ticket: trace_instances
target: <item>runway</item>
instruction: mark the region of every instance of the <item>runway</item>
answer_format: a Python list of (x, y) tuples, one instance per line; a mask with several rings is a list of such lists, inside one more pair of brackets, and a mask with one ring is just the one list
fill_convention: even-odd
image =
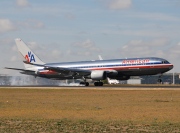
[(160, 85), (155, 84), (151, 85), (111, 85), (97, 86), (99, 87), (91, 85), (89, 86), (41, 86), (43, 85), (36, 86), (38, 85), (34, 86), (0, 86), (0, 89), (83, 89), (87, 90), (85, 89), (92, 90), (180, 90), (180, 85)]

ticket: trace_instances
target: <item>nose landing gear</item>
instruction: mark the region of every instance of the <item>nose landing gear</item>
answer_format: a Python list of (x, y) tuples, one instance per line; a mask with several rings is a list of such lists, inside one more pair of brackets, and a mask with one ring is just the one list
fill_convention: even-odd
[(162, 84), (163, 83), (161, 77), (162, 79), (162, 73), (158, 78), (157, 82), (158, 84)]

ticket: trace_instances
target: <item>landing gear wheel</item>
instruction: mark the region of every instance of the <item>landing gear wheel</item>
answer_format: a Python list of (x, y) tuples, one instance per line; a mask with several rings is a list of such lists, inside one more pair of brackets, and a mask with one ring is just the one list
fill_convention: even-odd
[(103, 82), (99, 82), (99, 86), (103, 86)]
[(158, 81), (158, 84), (162, 84), (162, 79), (158, 79), (157, 83)]
[(158, 84), (163, 84), (162, 79), (162, 74), (160, 74), (157, 81)]
[(87, 82), (80, 82), (80, 86), (81, 85), (89, 86), (89, 83)]
[(98, 82), (94, 82), (94, 86), (98, 86)]
[(80, 82), (80, 85), (84, 85), (85, 83), (84, 82)]
[(89, 86), (89, 83), (87, 82), (85, 82), (85, 86)]
[(94, 82), (94, 86), (103, 86), (103, 82)]

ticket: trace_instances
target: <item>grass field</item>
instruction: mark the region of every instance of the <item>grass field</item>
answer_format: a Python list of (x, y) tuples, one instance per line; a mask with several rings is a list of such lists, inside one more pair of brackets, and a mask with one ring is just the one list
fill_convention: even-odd
[(87, 90), (83, 89), (79, 90), (63, 89), (58, 90), (56, 89), (0, 89), (0, 132), (180, 132), (180, 90), (105, 90)]

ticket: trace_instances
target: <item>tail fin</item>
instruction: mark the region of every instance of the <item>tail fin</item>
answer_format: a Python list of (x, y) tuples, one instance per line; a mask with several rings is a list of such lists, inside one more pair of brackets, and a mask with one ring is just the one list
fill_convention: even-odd
[[(31, 50), (30, 49), (21, 39), (17, 38), (18, 39), (15, 39), (16, 44), (20, 53), (23, 58), (23, 62), (24, 61), (36, 64), (42, 64), (40, 65), (46, 64), (37, 57), (39, 56), (36, 56), (34, 52)], [(36, 67), (33, 65), (28, 64), (24, 63), (25, 68), (28, 69), (32, 69)]]

